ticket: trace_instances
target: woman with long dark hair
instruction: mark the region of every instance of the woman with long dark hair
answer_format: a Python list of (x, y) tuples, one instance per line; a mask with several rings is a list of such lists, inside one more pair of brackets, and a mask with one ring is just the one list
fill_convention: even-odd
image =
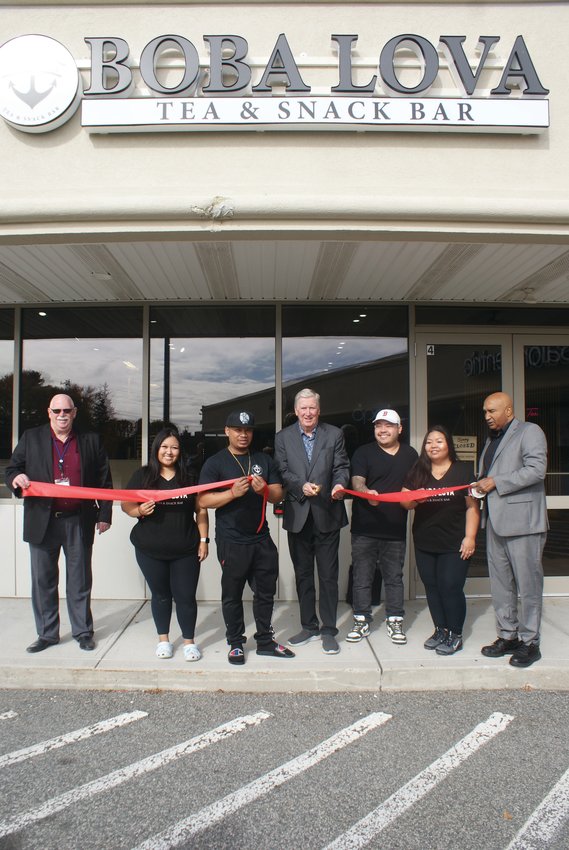
[[(182, 632), (184, 657), (188, 662), (201, 659), (201, 652), (195, 641), (195, 629), (197, 614), (196, 591), (202, 562), (208, 555), (208, 509), (196, 509), (195, 497), (183, 495), (156, 502), (122, 502), (122, 509), (130, 516), (138, 520), (129, 537), (135, 548), (136, 559), (151, 591), (151, 608), (159, 640), (156, 650), (157, 658), (172, 658), (175, 649), (169, 637), (171, 618), (174, 600), (179, 625)], [(148, 465), (135, 472), (127, 485), (129, 489), (173, 490), (194, 485), (197, 478), (186, 466), (182, 452), (179, 434), (174, 427), (166, 427), (157, 434), (152, 444)]]
[[(462, 634), (466, 613), (465, 583), (470, 559), (475, 550), (475, 540), (480, 518), (478, 502), (464, 489), (418, 501), (401, 502), (404, 508), (415, 509), (413, 534), (418, 571), (425, 588), (429, 608), (435, 628), (433, 635), (425, 641), (424, 647), (441, 655), (450, 655), (462, 649), (463, 641)], [(472, 474), (467, 464), (458, 460), (452, 436), (446, 427), (438, 424), (429, 429), (424, 439), (419, 457), (405, 479), (403, 490), (451, 488), (470, 483)]]

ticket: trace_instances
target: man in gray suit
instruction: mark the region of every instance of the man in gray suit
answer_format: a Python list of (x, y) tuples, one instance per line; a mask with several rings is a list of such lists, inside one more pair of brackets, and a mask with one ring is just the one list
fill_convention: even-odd
[[(300, 608), (301, 631), (289, 639), (290, 646), (299, 646), (321, 638), (323, 653), (338, 654), (339, 647), (335, 637), (338, 596), (338, 552), (340, 529), (348, 523), (341, 490), (349, 485), (349, 460), (345, 449), (343, 433), (336, 427), (320, 422), (320, 396), (311, 389), (302, 389), (295, 397), (295, 411), (298, 421), (280, 431), (275, 437), (275, 459), (278, 463), (286, 490), (283, 524), (288, 533), (289, 548), (294, 568)], [(315, 560), (319, 581), (319, 610), (321, 627), (316, 612), (316, 595), (314, 569)]]
[(548, 527), (544, 482), (547, 463), (547, 445), (543, 431), (535, 424), (520, 421), (514, 416), (512, 400), (507, 394), (500, 392), (488, 396), (484, 403), (484, 416), (491, 432), (480, 458), (481, 479), (477, 483), (477, 490), (487, 496), (483, 519), (487, 532), (487, 553), (492, 596), (496, 617), (498, 637), (494, 644), (482, 647), (482, 655), (493, 658), (511, 654), (510, 664), (516, 667), (527, 667), (540, 659), (540, 625), (542, 608), (543, 580), (542, 556)]

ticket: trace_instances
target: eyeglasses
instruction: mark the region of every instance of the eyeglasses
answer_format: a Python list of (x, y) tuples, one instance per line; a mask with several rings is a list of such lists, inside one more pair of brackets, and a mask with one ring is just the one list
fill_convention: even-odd
[(61, 413), (65, 414), (69, 414), (75, 409), (73, 408), (50, 408), (50, 410), (54, 415), (58, 415)]

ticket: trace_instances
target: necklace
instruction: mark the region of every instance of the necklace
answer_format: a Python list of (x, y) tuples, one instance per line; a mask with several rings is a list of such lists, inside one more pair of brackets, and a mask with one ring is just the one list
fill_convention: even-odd
[(251, 472), (251, 457), (249, 452), (247, 452), (248, 463), (248, 467), (247, 471), (238, 458), (238, 456), (233, 453), (228, 447), (229, 452), (236, 462), (240, 468), (244, 476), (246, 477), (250, 476)]

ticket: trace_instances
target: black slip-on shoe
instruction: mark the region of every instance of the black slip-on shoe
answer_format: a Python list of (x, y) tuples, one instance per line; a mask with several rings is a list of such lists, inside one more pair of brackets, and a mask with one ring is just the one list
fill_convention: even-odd
[(48, 641), (42, 638), (38, 637), (36, 641), (29, 645), (26, 650), (29, 653), (37, 653), (43, 651), (48, 648), (57, 644), (59, 641)]
[(241, 665), (245, 663), (245, 657), (244, 652), (242, 646), (232, 646), (228, 654), (228, 660), (230, 664)]
[(281, 644), (274, 642), (272, 646), (256, 648), (256, 654), (262, 656), (266, 656), (280, 658), (291, 658), (295, 657), (295, 653)]

